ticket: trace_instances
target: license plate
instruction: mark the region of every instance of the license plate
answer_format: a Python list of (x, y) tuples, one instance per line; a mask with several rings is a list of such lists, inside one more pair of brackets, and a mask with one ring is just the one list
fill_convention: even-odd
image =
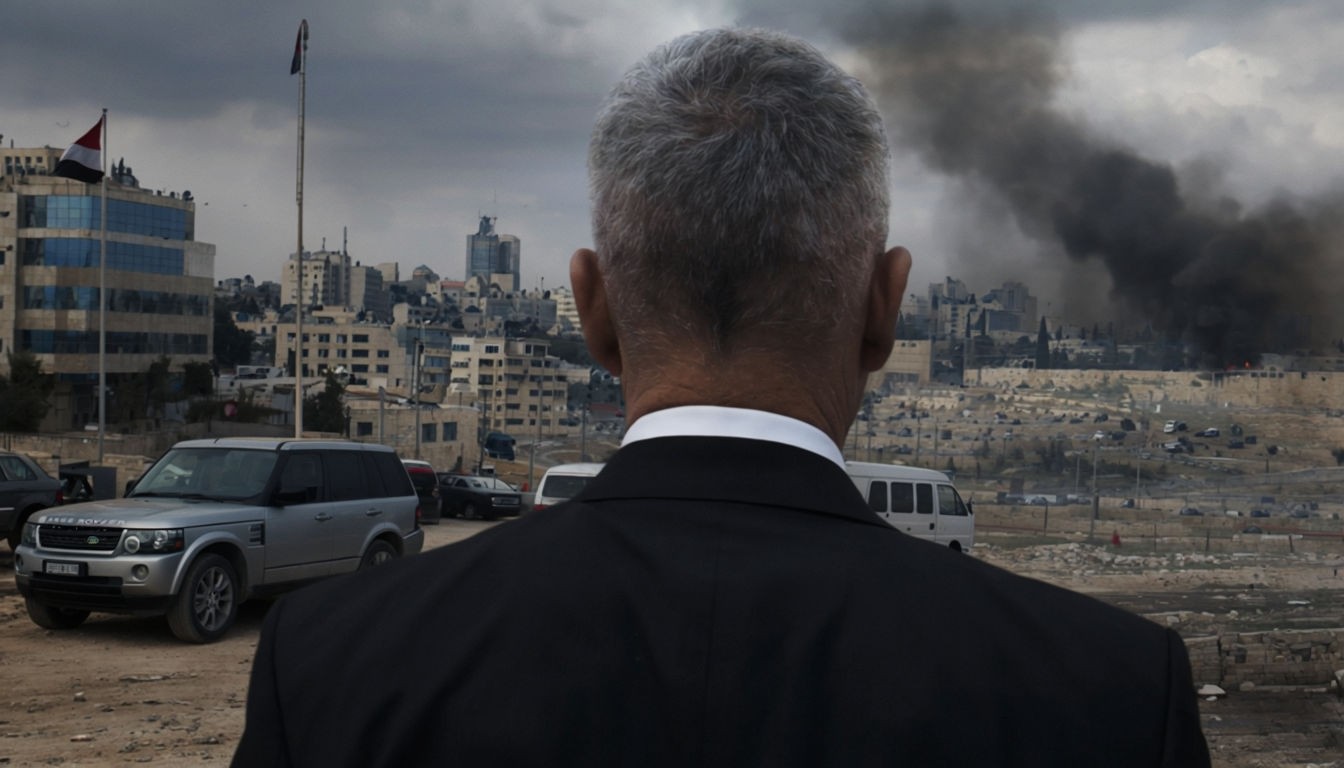
[(84, 564), (78, 563), (47, 561), (44, 564), (44, 573), (52, 575), (75, 576), (82, 576), (83, 572)]

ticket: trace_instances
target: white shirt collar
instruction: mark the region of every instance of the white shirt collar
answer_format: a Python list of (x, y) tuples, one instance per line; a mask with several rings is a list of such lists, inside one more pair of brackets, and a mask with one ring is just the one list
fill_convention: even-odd
[(629, 427), (622, 441), (622, 446), (652, 438), (678, 436), (705, 436), (753, 439), (787, 444), (818, 454), (845, 469), (844, 456), (834, 442), (821, 430), (800, 420), (774, 413), (750, 409), (703, 405), (675, 407), (656, 411), (643, 415)]

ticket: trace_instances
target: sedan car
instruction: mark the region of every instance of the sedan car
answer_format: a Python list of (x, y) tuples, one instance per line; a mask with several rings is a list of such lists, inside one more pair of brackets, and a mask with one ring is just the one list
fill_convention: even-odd
[(464, 518), (493, 520), (503, 516), (515, 516), (521, 513), (521, 493), (514, 487), (496, 477), (439, 473), (439, 490), (445, 515)]
[(33, 460), (22, 454), (0, 451), (0, 535), (6, 535), (11, 550), (17, 549), (25, 522), (34, 512), (63, 503), (60, 481), (51, 477)]

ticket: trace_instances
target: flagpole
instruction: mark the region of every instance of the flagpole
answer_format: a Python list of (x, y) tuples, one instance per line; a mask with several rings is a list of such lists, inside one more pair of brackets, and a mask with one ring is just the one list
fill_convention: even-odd
[(308, 33), (308, 24), (305, 18), (301, 23), (299, 35), (300, 41), (300, 55), (299, 78), (297, 178), (296, 183), (297, 220), (297, 284), (295, 358), (295, 438), (301, 438), (303, 430), (303, 317), (304, 311), (303, 218), (304, 139), (306, 83), (306, 57)]
[(107, 108), (102, 108), (101, 164), (102, 168), (100, 215), (99, 304), (98, 402), (98, 463), (103, 465), (106, 425), (106, 312), (107, 302), (106, 269), (107, 193), (108, 188), (107, 177), (108, 154), (107, 133)]

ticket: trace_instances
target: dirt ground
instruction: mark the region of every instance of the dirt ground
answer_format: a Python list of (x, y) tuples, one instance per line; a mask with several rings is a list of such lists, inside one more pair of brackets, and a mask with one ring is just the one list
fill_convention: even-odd
[[(248, 675), (266, 603), (245, 604), (236, 628), (222, 641), (205, 647), (175, 641), (163, 620), (94, 615), (81, 629), (64, 632), (43, 631), (29, 621), (12, 579), (12, 554), (0, 546), (0, 756), (0, 766), (96, 766), (147, 763), (178, 766), (219, 765), (229, 761), (242, 728)], [(1077, 589), (1172, 625), (1188, 634), (1204, 634), (1229, 628), (1332, 627), (1344, 624), (1344, 578), (1337, 576), (1338, 558), (1301, 555), (1192, 558), (1188, 555), (1126, 559), (1105, 548), (1066, 543), (1038, 543), (1003, 534), (983, 535), (974, 555), (1013, 570)], [(1200, 705), (1216, 767), (1241, 768), (1344, 766), (1344, 707), (1338, 694), (1323, 687), (1238, 692)], [(471, 535), (491, 523), (447, 520), (427, 529), (428, 546), (439, 546)]]

